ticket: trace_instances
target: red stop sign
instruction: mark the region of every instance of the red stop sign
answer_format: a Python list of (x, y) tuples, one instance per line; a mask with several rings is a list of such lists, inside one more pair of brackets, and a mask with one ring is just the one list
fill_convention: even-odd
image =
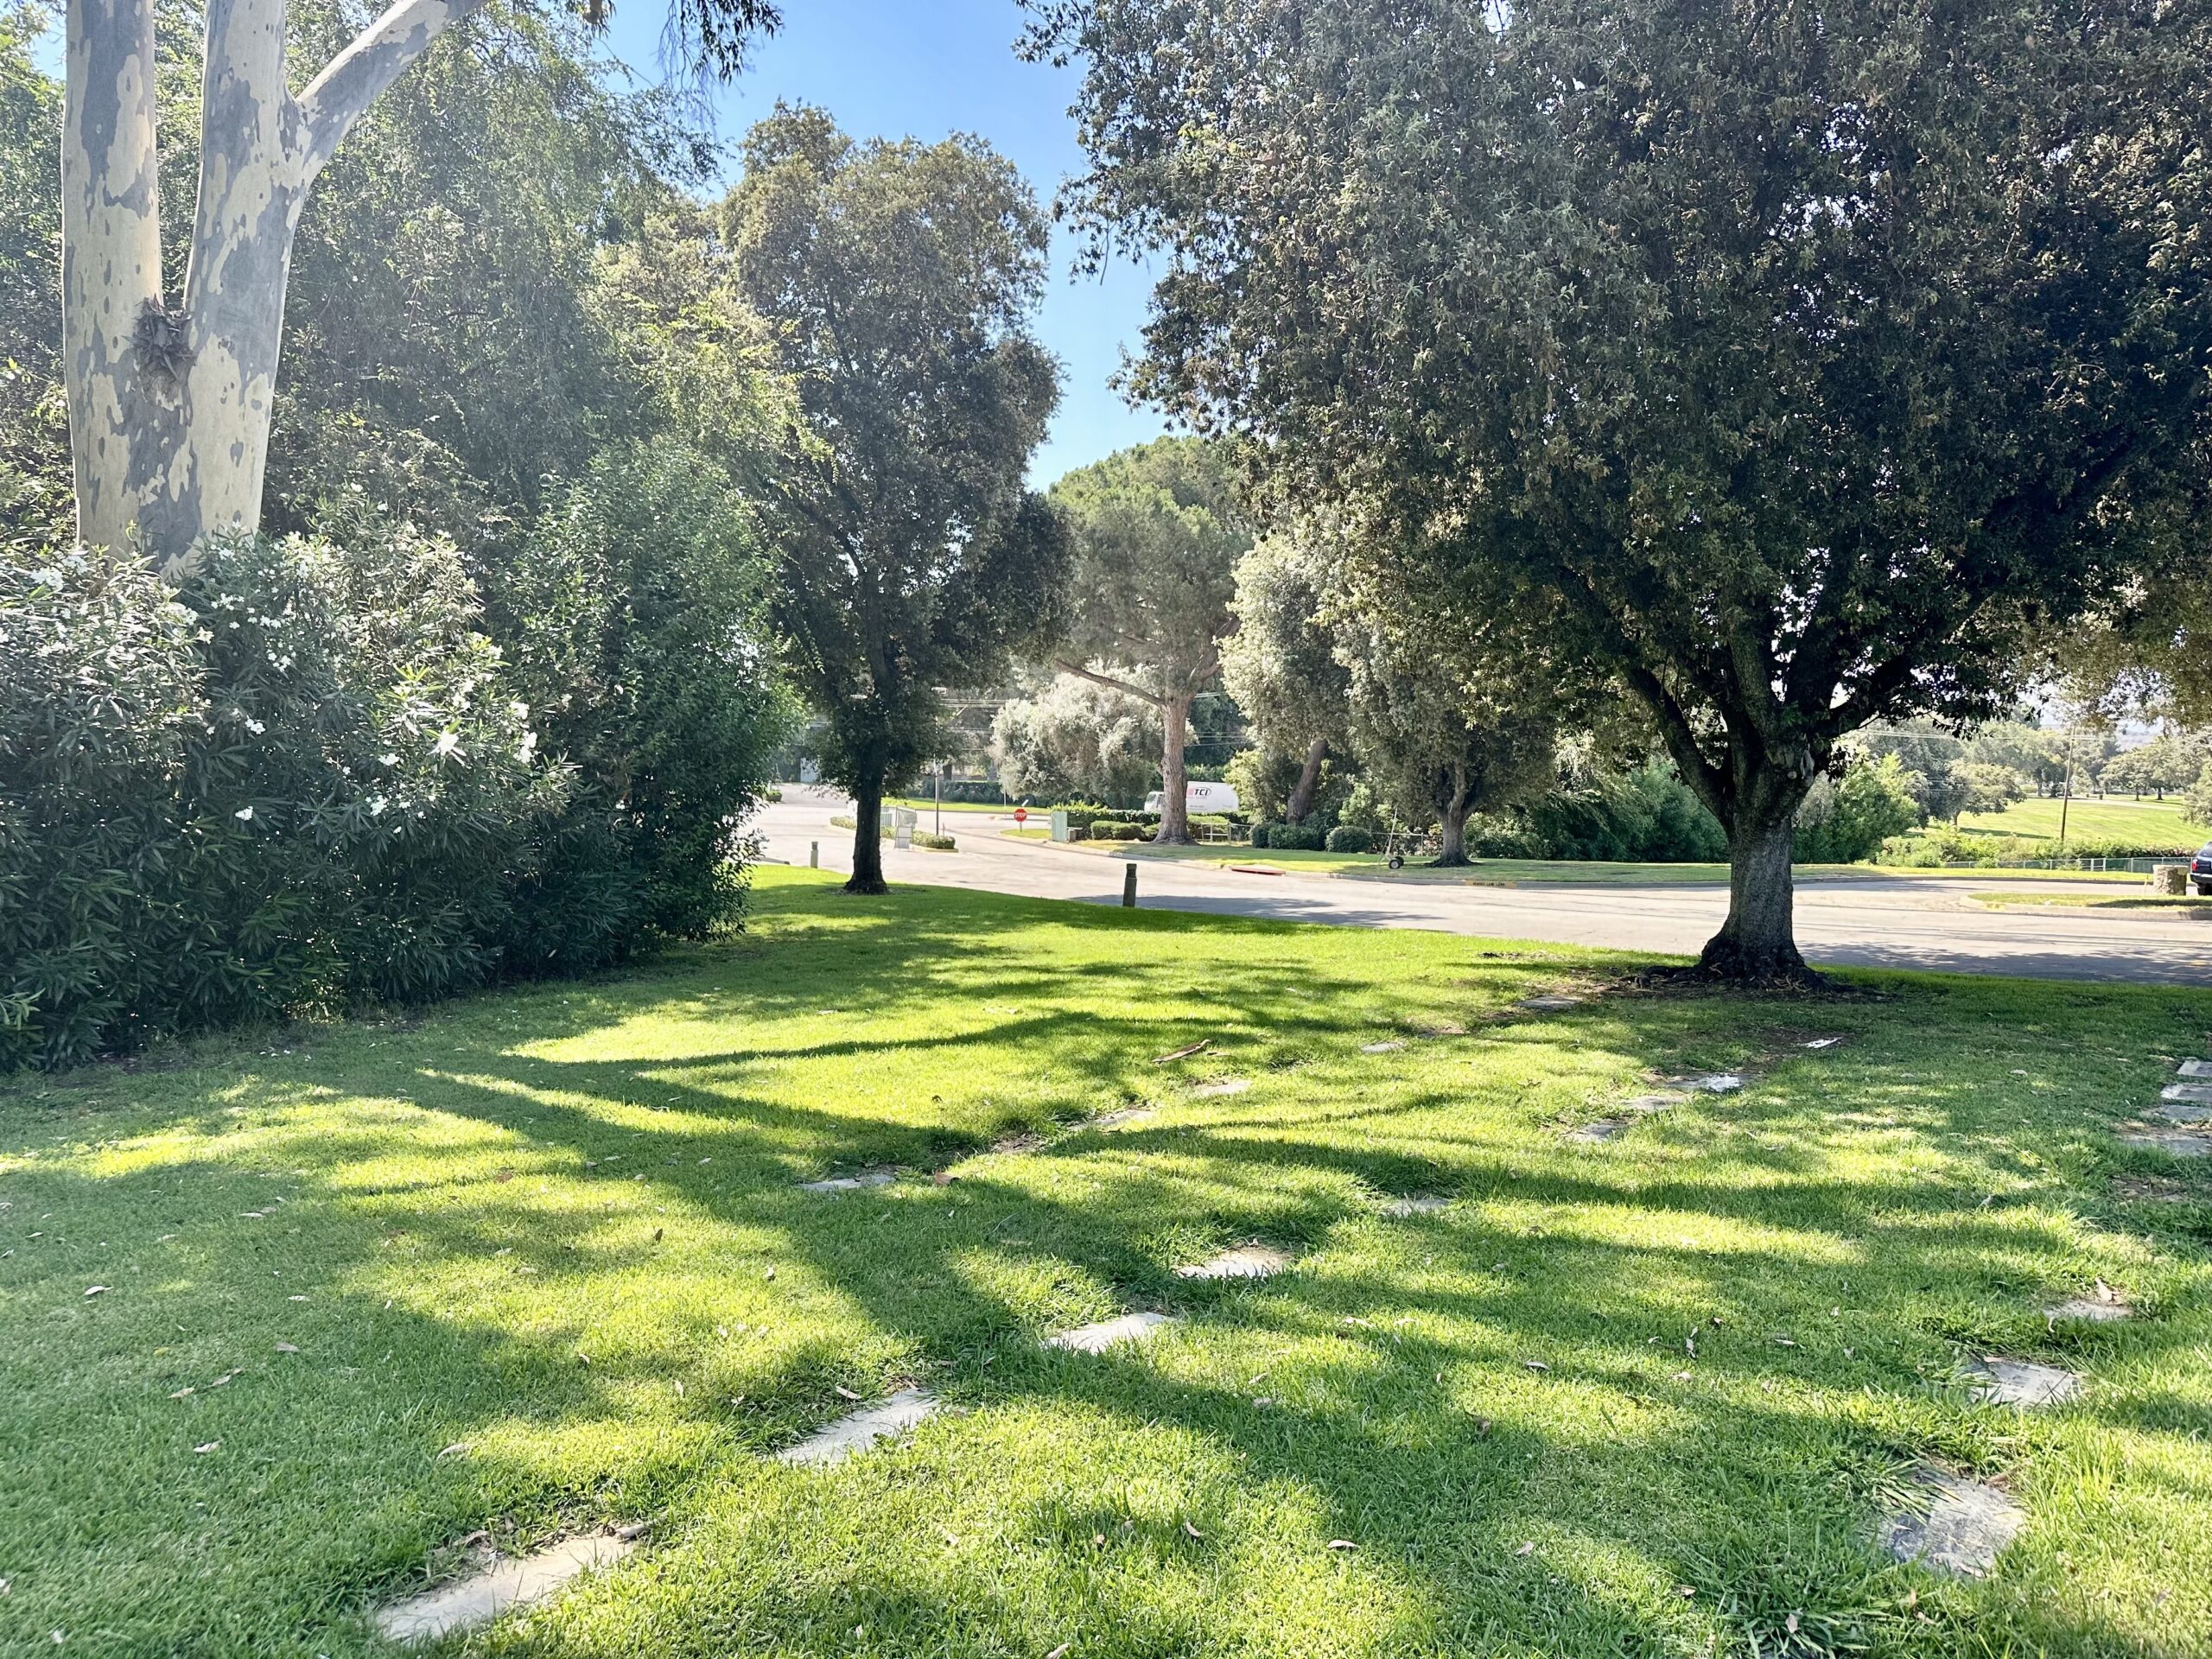
[(1018, 825), (1025, 823), (1028, 815), (1026, 807), (1017, 806), (1014, 810), (1013, 816)]

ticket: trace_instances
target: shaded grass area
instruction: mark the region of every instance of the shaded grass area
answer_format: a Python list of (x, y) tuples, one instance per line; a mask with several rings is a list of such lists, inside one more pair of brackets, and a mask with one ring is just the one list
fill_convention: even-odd
[[(0, 1115), (0, 1649), (118, 1653), (372, 1653), (363, 1609), (453, 1569), (478, 1528), (510, 1548), (615, 1520), (653, 1522), (641, 1557), (474, 1640), (471, 1650), (536, 1655), (1241, 1655), (2203, 1652), (2212, 1629), (2212, 1181), (2108, 1133), (2208, 1039), (2201, 993), (1866, 975), (1842, 998), (1738, 1000), (1618, 993), (1541, 1018), (1510, 1007), (1535, 989), (1606, 983), (1623, 959), (1566, 948), (1075, 906), (924, 887), (856, 901), (808, 871), (766, 870), (752, 933), (589, 985), (547, 986), (179, 1063), (16, 1084)], [(1874, 1552), (1872, 1518), (1923, 1458), (2009, 1483), (2031, 1523), (1990, 1581), (1945, 1584)], [(788, 1470), (760, 1454), (907, 1381), (924, 1382), (959, 1408), (830, 1473)], [(2063, 1361), (2091, 1378), (2082, 1403), (2030, 1419), (1969, 1401), (1960, 1363), (1981, 1351)], [(1745, 1094), (1696, 1099), (1601, 1147), (1561, 1139), (1662, 1074), (1751, 1067)], [(1135, 1306), (1185, 1316), (1150, 1345), (1089, 1357), (1044, 1351), (1039, 1335)], [(1296, 1269), (1263, 1284), (1192, 1284), (1172, 1268), (1247, 1238), (1295, 1252)], [(2101, 1278), (2127, 1291), (2141, 1316), (2124, 1325), (2051, 1328), (2038, 1310)], [(881, 1164), (908, 1172), (893, 1185), (825, 1199), (795, 1181)], [(1441, 1214), (1391, 1221), (1382, 1203), (1417, 1192), (1452, 1198)]]

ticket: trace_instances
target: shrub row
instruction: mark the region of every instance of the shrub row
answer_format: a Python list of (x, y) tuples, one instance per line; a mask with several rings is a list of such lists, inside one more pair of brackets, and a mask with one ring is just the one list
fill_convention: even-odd
[(236, 539), (207, 544), (192, 574), (175, 590), (139, 561), (13, 544), (0, 551), (0, 1066), (70, 1065), (173, 1033), (433, 998), (503, 976), (587, 970), (621, 958), (656, 935), (698, 936), (736, 919), (745, 894), (734, 827), (755, 804), (787, 714), (761, 671), (746, 585), (722, 582), (721, 501), (686, 523), (682, 474), (646, 461), (602, 490), (556, 499), (527, 550), (508, 650), (491, 639), (492, 609), (451, 542), (398, 529), (352, 541)]

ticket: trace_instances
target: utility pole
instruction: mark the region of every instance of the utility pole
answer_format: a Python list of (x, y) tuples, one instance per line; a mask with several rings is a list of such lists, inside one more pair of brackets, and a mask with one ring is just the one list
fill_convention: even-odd
[(2069, 810), (2070, 806), (2071, 785), (2074, 761), (2074, 734), (2070, 725), (2067, 729), (2065, 742), (2065, 770), (2062, 797), (2062, 808), (2057, 850), (2063, 855), (2065, 846)]

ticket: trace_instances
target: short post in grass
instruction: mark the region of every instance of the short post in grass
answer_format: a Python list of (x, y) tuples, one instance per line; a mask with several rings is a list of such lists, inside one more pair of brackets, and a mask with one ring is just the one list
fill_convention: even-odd
[(1137, 867), (1134, 861), (1125, 864), (1125, 874), (1122, 895), (1122, 907), (1133, 908), (1136, 906)]
[(810, 868), (819, 868), (819, 841), (810, 841), (810, 857), (809, 865)]

